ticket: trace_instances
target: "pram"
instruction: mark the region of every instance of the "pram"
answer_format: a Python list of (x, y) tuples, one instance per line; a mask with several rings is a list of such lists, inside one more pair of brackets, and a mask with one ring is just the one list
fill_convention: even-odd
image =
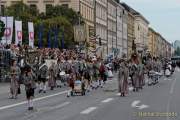
[(152, 70), (153, 71), (149, 71), (148, 78), (148, 86), (154, 85), (158, 83), (159, 81), (159, 79), (162, 75), (162, 73), (158, 72), (156, 72)]
[(71, 92), (73, 92), (72, 95), (78, 95), (79, 94), (83, 96), (85, 95), (85, 90), (86, 92), (85, 87), (85, 83), (79, 80), (76, 80), (74, 83), (74, 90)]

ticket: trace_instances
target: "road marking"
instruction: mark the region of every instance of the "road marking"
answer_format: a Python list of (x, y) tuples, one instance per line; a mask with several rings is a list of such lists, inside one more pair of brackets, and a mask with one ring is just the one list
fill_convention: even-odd
[[(54, 94), (42, 97), (41, 97), (34, 99), (34, 101), (38, 101), (52, 97), (64, 94), (69, 92), (69, 90), (65, 90), (67, 91), (64, 91)], [(27, 101), (24, 101), (22, 102), (10, 105), (0, 107), (0, 110), (4, 110), (7, 109), (18, 106), (22, 105), (27, 103)]]
[(177, 79), (175, 78), (171, 86), (170, 93), (171, 94), (173, 94), (175, 84)]
[(137, 107), (137, 105), (142, 101), (138, 100), (136, 100), (132, 102), (131, 107)]
[(149, 107), (150, 106), (146, 105), (142, 104), (144, 105), (138, 106), (138, 110), (139, 108), (141, 110)]
[(97, 109), (97, 107), (89, 107), (89, 108), (81, 112), (81, 114), (88, 114)]
[(138, 106), (138, 103), (139, 105), (141, 101), (140, 100), (136, 100), (132, 102), (131, 107), (136, 108), (140, 110), (147, 108), (149, 108), (149, 106), (144, 104)]
[(70, 104), (70, 102), (65, 102), (61, 104), (54, 107), (51, 108), (53, 109), (58, 109)]
[(117, 93), (116, 96), (120, 96), (121, 94), (122, 93)]
[(106, 99), (100, 102), (104, 103), (107, 103), (115, 99), (113, 98), (108, 98)]

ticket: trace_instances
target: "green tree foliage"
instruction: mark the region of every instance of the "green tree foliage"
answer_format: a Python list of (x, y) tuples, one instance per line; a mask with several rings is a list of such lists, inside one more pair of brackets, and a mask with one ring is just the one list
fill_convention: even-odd
[(176, 56), (180, 56), (180, 47), (177, 47), (176, 51), (175, 49), (175, 54)]
[[(58, 26), (60, 29), (58, 37), (59, 42), (59, 46), (62, 38), (62, 31), (64, 31), (64, 36), (65, 44), (66, 46), (74, 44), (73, 25), (78, 24), (79, 22), (79, 14), (71, 9), (66, 7), (60, 6), (53, 6), (48, 9), (47, 9), (46, 13), (39, 13), (39, 11), (38, 10), (33, 8), (33, 9), (26, 5), (21, 2), (16, 3), (18, 4), (14, 4), (6, 9), (5, 11), (5, 15), (12, 16), (14, 16), (14, 19), (17, 20), (22, 20), (23, 22), (23, 42), (24, 44), (28, 44), (28, 22), (32, 21), (34, 23), (35, 31), (35, 45), (37, 45), (38, 41), (39, 24), (43, 24), (43, 45), (46, 45), (47, 47), (47, 34), (49, 30)], [(54, 41), (54, 32), (52, 32), (51, 35), (51, 40)], [(15, 38), (13, 34), (13, 36), (13, 41)], [(83, 23), (83, 20), (81, 19), (82, 20), (81, 23)]]

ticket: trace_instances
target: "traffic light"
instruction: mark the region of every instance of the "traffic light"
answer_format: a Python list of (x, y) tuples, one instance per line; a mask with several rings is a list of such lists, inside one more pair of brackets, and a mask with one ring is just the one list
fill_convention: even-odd
[(0, 20), (0, 41), (4, 35), (5, 27), (5, 26), (4, 22)]
[(99, 38), (99, 46), (103, 45), (102, 44), (102, 40), (103, 39)]

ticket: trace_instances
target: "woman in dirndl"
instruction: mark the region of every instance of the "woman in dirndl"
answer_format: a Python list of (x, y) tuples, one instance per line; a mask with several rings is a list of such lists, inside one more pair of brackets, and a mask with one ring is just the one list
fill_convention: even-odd
[(128, 84), (129, 70), (127, 62), (125, 60), (121, 60), (123, 61), (121, 62), (118, 76), (119, 88), (119, 92), (122, 97), (124, 97), (127, 93), (128, 95)]
[(25, 87), (26, 92), (26, 96), (28, 105), (28, 110), (33, 110), (33, 105), (34, 91), (36, 87), (36, 84), (34, 79), (33, 78), (33, 74), (31, 70), (31, 68), (28, 68), (25, 72), (23, 79)]
[(10, 99), (16, 99), (17, 98), (17, 94), (19, 85), (18, 82), (20, 71), (21, 70), (17, 67), (16, 62), (17, 61), (13, 60), (11, 70), (10, 69), (11, 76), (10, 91), (11, 96)]

